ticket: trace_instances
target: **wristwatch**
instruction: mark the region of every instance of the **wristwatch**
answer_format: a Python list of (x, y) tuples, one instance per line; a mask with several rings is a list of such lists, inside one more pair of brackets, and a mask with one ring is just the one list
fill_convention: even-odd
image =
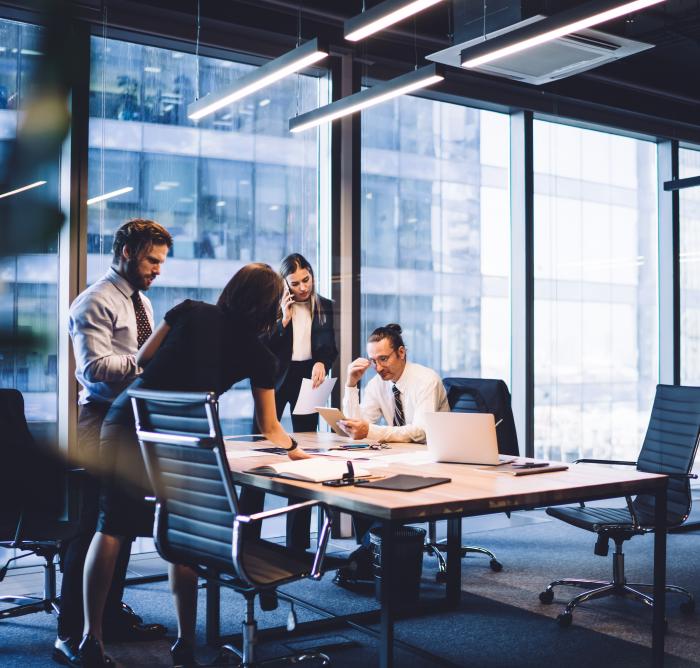
[(298, 447), (298, 443), (291, 435), (290, 438), (292, 444), (291, 447), (287, 448), (287, 451), (290, 452), (294, 450)]

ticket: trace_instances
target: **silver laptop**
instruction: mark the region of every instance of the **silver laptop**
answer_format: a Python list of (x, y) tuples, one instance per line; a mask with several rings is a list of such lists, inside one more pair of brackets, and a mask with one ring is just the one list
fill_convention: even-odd
[(427, 446), (428, 451), (437, 462), (489, 465), (496, 465), (513, 458), (507, 457), (499, 459), (495, 422), (494, 415), (489, 413), (436, 412), (424, 414)]

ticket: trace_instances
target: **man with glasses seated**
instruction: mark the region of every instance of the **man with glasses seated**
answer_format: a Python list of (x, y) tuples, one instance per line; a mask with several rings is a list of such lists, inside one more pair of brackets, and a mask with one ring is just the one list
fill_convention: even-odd
[[(343, 411), (348, 419), (338, 422), (339, 426), (353, 439), (367, 439), (380, 442), (402, 442), (425, 443), (426, 439), (422, 416), (426, 413), (450, 411), (445, 390), (439, 375), (430, 368), (408, 361), (401, 327), (397, 324), (389, 324), (373, 331), (367, 342), (367, 358), (358, 358), (349, 365), (347, 371), (347, 382), (343, 399)], [(350, 565), (338, 571), (335, 582), (342, 585), (359, 580), (371, 579), (371, 560), (368, 531), (372, 524), (371, 520), (360, 517), (353, 517), (355, 534), (361, 545), (350, 557)], [(370, 366), (374, 366), (377, 372), (364, 389), (361, 402), (359, 395), (358, 383)]]

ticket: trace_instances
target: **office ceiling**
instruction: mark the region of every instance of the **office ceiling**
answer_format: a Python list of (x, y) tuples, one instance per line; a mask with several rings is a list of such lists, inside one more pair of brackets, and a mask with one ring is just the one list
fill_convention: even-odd
[[(325, 37), (337, 52), (352, 51), (361, 63), (362, 74), (370, 78), (385, 79), (413, 68), (414, 63), (425, 64), (425, 56), (466, 38), (465, 33), (483, 26), (483, 5), (487, 5), (487, 32), (516, 17), (555, 13), (566, 7), (583, 3), (579, 0), (459, 0), (447, 0), (402, 23), (354, 45), (343, 39), (343, 21), (362, 12), (362, 0), (170, 0), (71, 0), (83, 15), (97, 21), (106, 14), (110, 23), (125, 27), (142, 22), (142, 31), (193, 39), (198, 4), (201, 18), (200, 43), (213, 44), (251, 53), (265, 41), (280, 53), (294, 45), (300, 28), (302, 39)], [(651, 117), (660, 123), (649, 131), (668, 137), (700, 137), (700, 0), (669, 0), (620, 20), (603, 24), (596, 29), (656, 45), (651, 50), (542, 86), (534, 86), (452, 68), (447, 82), (439, 85), (442, 90), (502, 105), (566, 115), (570, 105), (595, 106), (597, 112), (608, 109), (640, 118), (640, 132)], [(664, 122), (675, 124), (676, 131), (662, 132)], [(367, 8), (377, 5), (380, 0), (364, 0)], [(601, 112), (601, 122), (605, 122), (605, 112)]]

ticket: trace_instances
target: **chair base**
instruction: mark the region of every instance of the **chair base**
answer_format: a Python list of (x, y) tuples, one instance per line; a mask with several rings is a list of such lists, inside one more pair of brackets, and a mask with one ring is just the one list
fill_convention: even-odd
[(21, 596), (5, 595), (7, 596), (0, 596), (0, 603), (8, 603), (14, 605), (15, 607), (0, 610), (0, 620), (5, 619), (18, 617), (37, 612), (45, 612), (49, 614), (55, 612), (57, 615), (59, 611), (59, 603), (56, 591), (56, 576), (55, 565), (53, 559), (55, 554), (49, 554), (45, 556), (46, 561), (44, 565), (44, 588), (43, 597)]
[[(325, 654), (319, 651), (304, 652), (297, 655), (278, 657), (257, 662), (255, 655), (255, 650), (257, 643), (257, 623), (254, 617), (254, 606), (255, 592), (248, 592), (244, 594), (246, 601), (246, 615), (242, 625), (242, 650), (231, 644), (223, 645), (220, 649), (220, 653), (213, 665), (234, 665), (243, 668), (250, 668), (267, 666), (304, 664), (316, 666), (331, 666), (330, 658)], [(231, 664), (229, 659), (236, 658), (236, 663)], [(288, 621), (288, 629), (294, 628), (295, 624), (290, 627)]]
[[(423, 549), (425, 553), (430, 554), (436, 558), (438, 562), (438, 572), (436, 575), (436, 582), (444, 582), (446, 577), (446, 562), (442, 552), (447, 551), (447, 544), (443, 541), (438, 542), (426, 542)], [(498, 561), (494, 553), (485, 548), (477, 546), (460, 546), (460, 557), (464, 558), (469, 554), (482, 554), (490, 558), (489, 565), (494, 572), (500, 572), (503, 568), (502, 564)]]
[[(553, 581), (539, 594), (539, 598), (542, 603), (548, 604), (552, 602), (554, 597), (553, 588), (557, 586), (570, 586), (588, 590), (571, 599), (557, 619), (560, 625), (564, 627), (571, 625), (573, 611), (576, 606), (587, 601), (613, 595), (622, 596), (633, 599), (653, 609), (654, 603), (654, 597), (639, 590), (653, 590), (653, 584), (645, 583), (627, 583), (624, 574), (624, 556), (621, 549), (621, 539), (616, 545), (616, 550), (613, 556), (613, 581), (605, 581), (578, 579), (564, 579)], [(694, 612), (695, 604), (693, 595), (683, 588), (673, 585), (667, 585), (664, 590), (668, 593), (675, 593), (687, 598), (681, 605), (681, 611), (687, 614)]]
[[(230, 665), (237, 666), (241, 668), (259, 668), (266, 667), (305, 664), (312, 666), (331, 666), (330, 658), (322, 652), (316, 651), (290, 656), (276, 657), (262, 661), (246, 662), (243, 661), (243, 652), (232, 645), (228, 644), (222, 646), (220, 653), (213, 665)], [(235, 664), (228, 663), (220, 664), (221, 661), (228, 661), (232, 658), (239, 659)]]

